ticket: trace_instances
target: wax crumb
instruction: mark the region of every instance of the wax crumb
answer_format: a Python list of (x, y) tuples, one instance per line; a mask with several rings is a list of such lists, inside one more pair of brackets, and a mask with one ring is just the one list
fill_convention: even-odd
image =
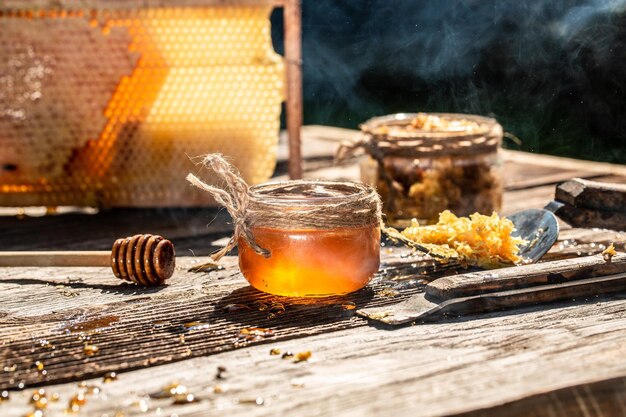
[(607, 262), (611, 262), (612, 258), (617, 254), (613, 243), (611, 243), (602, 253), (603, 259)]

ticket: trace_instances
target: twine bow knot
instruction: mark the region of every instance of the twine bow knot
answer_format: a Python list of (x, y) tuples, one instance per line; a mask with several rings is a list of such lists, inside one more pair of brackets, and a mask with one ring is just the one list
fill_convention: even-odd
[(249, 186), (243, 179), (237, 169), (229, 163), (219, 154), (210, 154), (205, 156), (201, 162), (202, 165), (213, 170), (217, 176), (223, 180), (225, 188), (221, 188), (205, 183), (192, 173), (188, 174), (186, 178), (191, 184), (207, 192), (221, 205), (225, 207), (232, 218), (234, 227), (234, 231), (233, 235), (225, 247), (212, 254), (211, 257), (215, 262), (219, 260), (237, 245), (237, 241), (239, 237), (243, 237), (247, 244), (256, 252), (266, 257), (270, 257), (270, 252), (257, 244), (254, 238), (246, 215), (249, 203)]
[(381, 204), (379, 196), (373, 188), (360, 183), (342, 181), (298, 180), (264, 184), (250, 189), (238, 171), (219, 154), (211, 154), (204, 157), (200, 164), (211, 169), (224, 184), (222, 187), (207, 184), (191, 173), (186, 178), (193, 185), (209, 193), (218, 203), (226, 208), (233, 220), (234, 234), (226, 246), (212, 255), (212, 260), (217, 261), (237, 245), (239, 239), (243, 239), (255, 252), (268, 258), (272, 254), (256, 242), (252, 232), (255, 227), (268, 227), (289, 230), (307, 230), (311, 229), (326, 230), (347, 227), (356, 227), (370, 225), (379, 225), (381, 221)]

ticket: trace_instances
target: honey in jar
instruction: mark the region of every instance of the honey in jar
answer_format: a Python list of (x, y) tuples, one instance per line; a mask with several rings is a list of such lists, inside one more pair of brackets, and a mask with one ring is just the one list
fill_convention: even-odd
[(380, 252), (380, 226), (378, 197), (372, 189), (357, 183), (335, 183), (328, 181), (289, 181), (289, 182), (252, 187), (249, 192), (251, 213), (250, 222), (254, 224), (250, 230), (256, 244), (269, 252), (269, 256), (256, 252), (242, 235), (238, 239), (240, 268), (243, 275), (253, 287), (264, 292), (285, 296), (324, 296), (349, 293), (362, 288), (369, 282), (378, 269)]
[(187, 176), (190, 183), (210, 193), (231, 215), (235, 227), (234, 235), (225, 247), (211, 256), (215, 262), (236, 246), (239, 246), (239, 263), (241, 272), (251, 285), (259, 290), (280, 296), (317, 297), (343, 294), (362, 289), (371, 279), (379, 268), (380, 250), (381, 200), (373, 188), (362, 183), (314, 180), (299, 180), (265, 184), (248, 187), (236, 168), (217, 153), (204, 156), (203, 165), (214, 170), (213, 182), (221, 180), (222, 184), (218, 186), (205, 183), (192, 173)]
[(349, 293), (364, 287), (370, 280), (379, 267), (380, 238), (380, 228), (375, 226), (337, 228), (328, 230), (303, 229), (299, 230), (288, 230), (265, 227), (257, 227), (253, 229), (253, 234), (258, 244), (271, 251), (271, 256), (267, 258), (255, 252), (243, 239), (239, 239), (239, 262), (241, 271), (251, 285), (261, 291), (284, 296), (318, 296)]

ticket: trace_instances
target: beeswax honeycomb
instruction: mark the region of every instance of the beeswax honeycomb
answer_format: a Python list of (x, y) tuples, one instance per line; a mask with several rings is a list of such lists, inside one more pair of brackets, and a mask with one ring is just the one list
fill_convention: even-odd
[(187, 185), (186, 173), (199, 171), (189, 157), (220, 151), (239, 167), (246, 181), (253, 184), (267, 180), (273, 174), (284, 90), (284, 60), (272, 50), (268, 7), (228, 7), (205, 8), (154, 8), (119, 10), (14, 10), (0, 12), (0, 190), (0, 205), (11, 206), (39, 205), (138, 206), (192, 206), (212, 203), (211, 198)]

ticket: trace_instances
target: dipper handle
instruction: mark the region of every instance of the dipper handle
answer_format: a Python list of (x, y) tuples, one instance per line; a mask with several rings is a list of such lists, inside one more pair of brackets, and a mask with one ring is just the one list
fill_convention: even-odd
[(103, 251), (48, 251), (26, 252), (22, 251), (6, 252), (0, 252), (0, 266), (38, 266), (42, 267), (51, 266), (111, 266), (114, 274), (117, 278), (132, 282), (144, 286), (152, 286), (161, 285), (172, 276), (175, 268), (175, 252), (173, 244), (169, 240), (157, 235), (145, 234), (115, 240), (111, 252)]

